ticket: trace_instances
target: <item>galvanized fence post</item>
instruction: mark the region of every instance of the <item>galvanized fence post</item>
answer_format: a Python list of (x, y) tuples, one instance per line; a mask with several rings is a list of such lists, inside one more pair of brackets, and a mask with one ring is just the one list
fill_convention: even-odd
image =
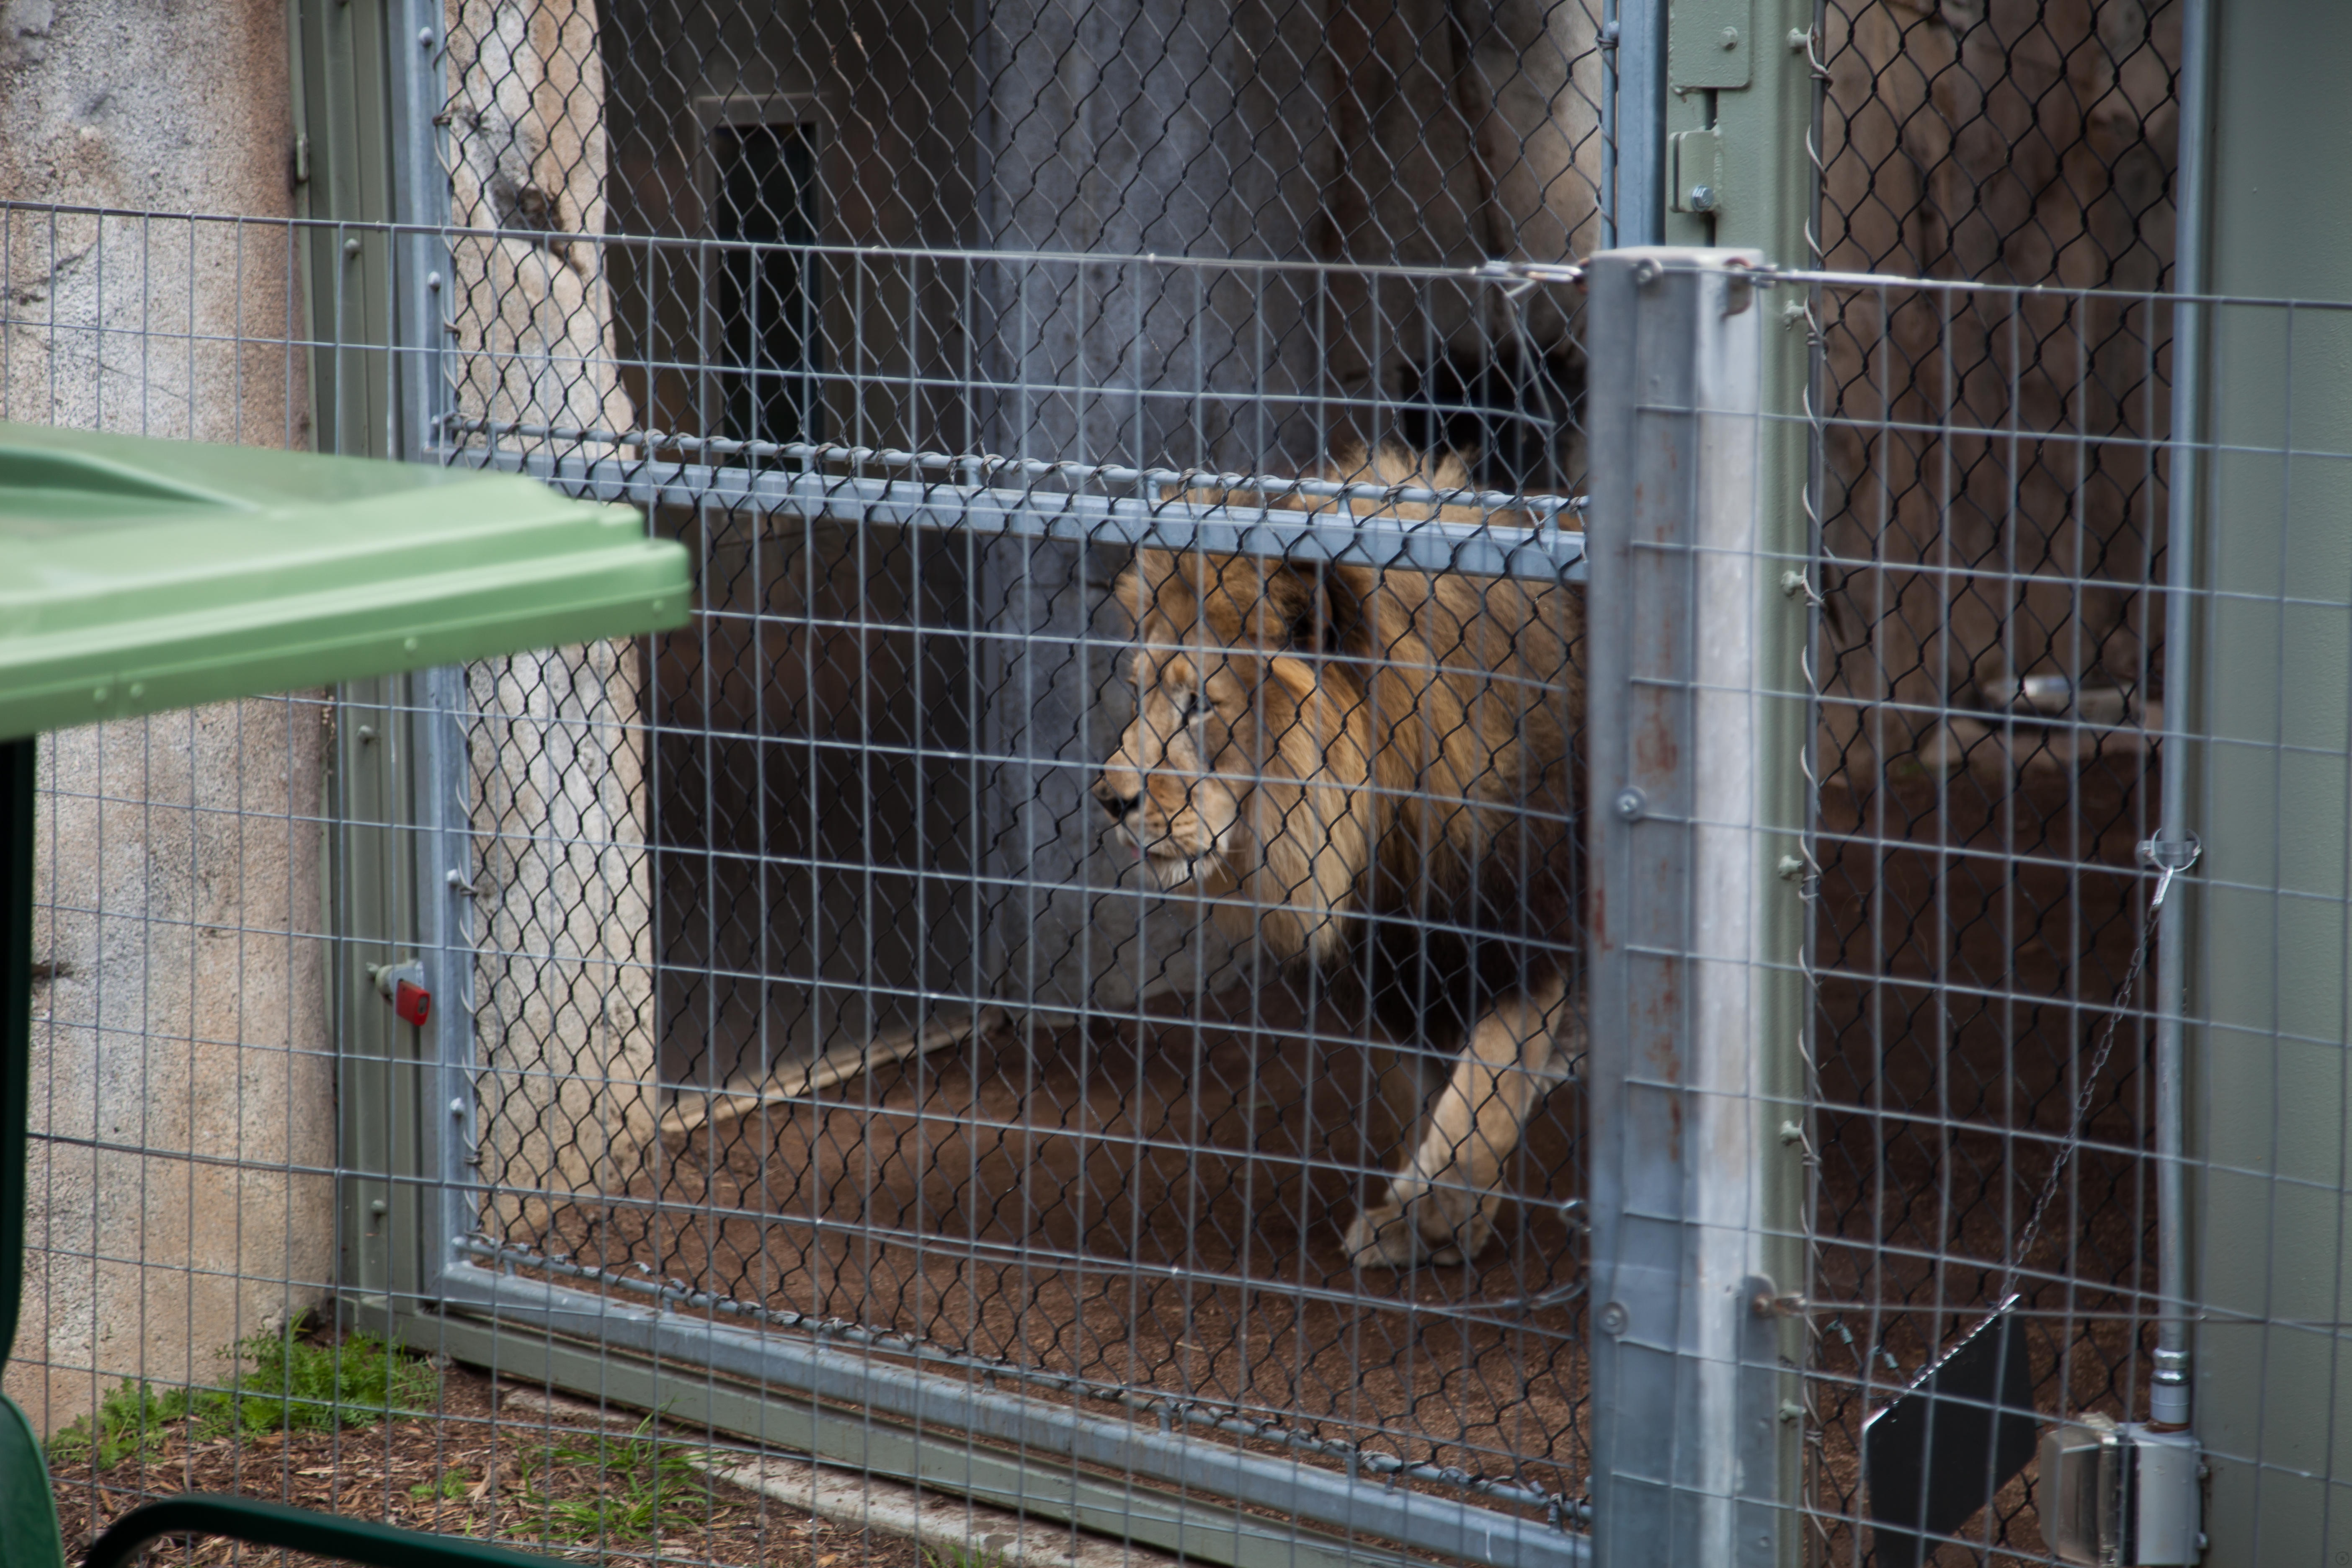
[(1780, 1447), (1787, 1369), (1780, 1308), (1801, 1282), (1771, 1280), (1767, 1161), (1787, 1157), (1773, 1131), (1792, 1111), (1768, 1094), (1774, 1028), (1795, 1029), (1769, 1005), (1777, 880), (1764, 862), (1759, 739), (1782, 698), (1759, 689), (1766, 621), (1757, 540), (1759, 396), (1757, 289), (1738, 276), (1755, 253), (1655, 247), (1601, 254), (1590, 267), (1591, 437), (1596, 462), (1589, 521), (1591, 843), (1598, 885), (1591, 937), (1595, 1561), (1605, 1564), (1773, 1563), (1794, 1540)]
[[(339, 1165), (344, 1170), (342, 1281), (378, 1329), (436, 1298), (457, 1237), (471, 1227), (473, 910), (463, 887), (470, 829), (464, 727), (465, 670), (447, 667), (339, 686), (333, 843), (338, 909)], [(323, 177), (309, 196), (312, 216), (347, 220), (356, 249), (328, 266), (355, 265), (331, 319), (312, 300), (314, 354), (337, 358), (365, 351), (368, 374), (330, 377), (314, 363), (313, 381), (340, 397), (330, 426), (335, 447), (414, 462), (445, 462), (448, 336), (450, 193), (446, 154), (446, 41), (442, 0), (389, 0), (378, 12), (352, 16), (352, 7), (302, 7), (319, 107), (335, 104), (344, 85), (359, 107), (332, 120), (334, 144), (315, 148)], [(422, 1025), (393, 1009), (403, 979), (427, 997)]]
[(386, 51), (391, 89), (385, 94), (393, 178), (389, 213), (394, 225), (390, 315), (395, 335), (393, 454), (411, 461), (445, 461), (449, 438), (441, 423), (452, 405), (453, 390), (446, 366), (452, 344), (445, 322), (452, 314), (455, 279), (446, 226), (452, 221), (446, 124), (450, 100), (444, 0), (396, 0), (387, 19), (394, 46)]

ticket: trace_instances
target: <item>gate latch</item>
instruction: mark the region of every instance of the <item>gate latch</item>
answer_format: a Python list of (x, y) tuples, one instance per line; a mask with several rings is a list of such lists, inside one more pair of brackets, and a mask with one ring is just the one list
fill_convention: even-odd
[(368, 973), (380, 994), (392, 1004), (396, 1016), (404, 1023), (422, 1027), (429, 1016), (433, 996), (423, 985), (423, 965), (418, 960), (403, 964), (368, 965)]

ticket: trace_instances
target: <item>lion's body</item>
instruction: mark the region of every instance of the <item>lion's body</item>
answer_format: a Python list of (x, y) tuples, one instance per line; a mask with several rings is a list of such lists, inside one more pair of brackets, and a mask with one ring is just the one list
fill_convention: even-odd
[[(1572, 653), (1584, 627), (1581, 595), (1561, 585), (1244, 556), (1142, 550), (1119, 585), (1138, 628), (1138, 712), (1097, 792), (1162, 885), (1212, 895), (1221, 919), (1245, 928), (1282, 957), (1315, 966), (1340, 1004), (1361, 1003), (1395, 1042), (1460, 1057), (1410, 1163), (1349, 1232), (1349, 1249), (1362, 1260), (1398, 1263), (1475, 1251), (1491, 1222), (1490, 1188), (1526, 1118), (1563, 1067), (1567, 952), (1576, 912), (1578, 770), (1573, 752), (1585, 698)], [(1458, 464), (1426, 471), (1393, 449), (1339, 468), (1332, 477), (1441, 489), (1464, 483)], [(1475, 510), (1388, 504), (1381, 515), (1483, 519)], [(1350, 503), (1286, 498), (1300, 510)]]

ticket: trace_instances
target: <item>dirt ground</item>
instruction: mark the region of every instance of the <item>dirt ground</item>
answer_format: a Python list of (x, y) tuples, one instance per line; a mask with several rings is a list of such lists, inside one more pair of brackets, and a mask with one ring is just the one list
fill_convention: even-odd
[[(538, 1410), (518, 1415), (503, 1409), (489, 1378), (454, 1365), (440, 1373), (437, 1405), (423, 1418), (318, 1432), (245, 1434), (191, 1443), (184, 1421), (167, 1427), (161, 1445), (101, 1468), (93, 1455), (53, 1467), (53, 1485), (69, 1561), (78, 1561), (107, 1523), (141, 1503), (187, 1489), (235, 1494), (437, 1533), (467, 1535), (578, 1561), (619, 1560), (742, 1568), (932, 1568), (914, 1542), (816, 1520), (752, 1491), (693, 1477), (673, 1460), (658, 1504), (632, 1516), (626, 1506), (648, 1490), (647, 1445), (598, 1441), (593, 1427)], [(145, 1554), (152, 1568), (266, 1562), (307, 1565), (327, 1560), (259, 1551), (215, 1537), (157, 1542)], [(671, 1455), (709, 1452), (713, 1435), (672, 1426), (660, 1429)], [(658, 1529), (637, 1525), (658, 1510)]]
[[(2036, 746), (2031, 730), (2016, 750), (1988, 740), (1950, 773), (1899, 763), (1881, 779), (1835, 776), (1822, 793), (1818, 1006), (1819, 1254), (1813, 1401), (1818, 1420), (1814, 1488), (1821, 1562), (1862, 1563), (1859, 1444), (1862, 1421), (2013, 1288), (2030, 1321), (2038, 1413), (2144, 1417), (2153, 1319), (2153, 1193), (2150, 1179), (2145, 1019), (2126, 1016), (2099, 1079), (2083, 1082), (2140, 937), (2151, 881), (2137, 865), (2135, 846), (2156, 827), (2155, 756), (2124, 734), (2072, 759)], [(2031, 1468), (1961, 1532), (1983, 1543), (1978, 1552), (1949, 1545), (1928, 1560), (1943, 1565), (2047, 1559), (2031, 1504)], [(2004, 1269), (2086, 1086), (2085, 1147), (2068, 1167), (2041, 1232), (2012, 1283)], [(2150, 992), (2143, 976), (2132, 1002), (2144, 1014)]]
[(1573, 1499), (1582, 1492), (1580, 1229), (1561, 1205), (1582, 1191), (1570, 1129), (1581, 1110), (1573, 1089), (1556, 1094), (1517, 1159), (1513, 1188), (1528, 1198), (1505, 1215), (1507, 1239), (1473, 1268), (1356, 1274), (1339, 1247), (1340, 1231), (1389, 1152), (1366, 1054), (1281, 994), (1222, 998), (1219, 1011), (985, 1038), (840, 1084), (819, 1099), (691, 1135), (628, 1203), (555, 1217), (555, 1249), (596, 1267), (632, 1266), (781, 1310), (889, 1329), (982, 1359), (1161, 1393)]

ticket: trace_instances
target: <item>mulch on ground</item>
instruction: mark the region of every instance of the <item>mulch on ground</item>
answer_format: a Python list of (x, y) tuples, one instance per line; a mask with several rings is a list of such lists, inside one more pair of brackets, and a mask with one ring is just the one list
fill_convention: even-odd
[[(187, 1421), (167, 1423), (150, 1448), (101, 1468), (91, 1453), (53, 1468), (53, 1484), (69, 1560), (78, 1561), (106, 1524), (142, 1503), (183, 1491), (229, 1493), (436, 1533), (476, 1537), (572, 1561), (695, 1564), (706, 1568), (929, 1568), (920, 1547), (902, 1537), (819, 1521), (760, 1494), (687, 1472), (678, 1457), (709, 1450), (713, 1435), (673, 1426), (661, 1429), (667, 1443), (628, 1442), (630, 1434), (542, 1413), (503, 1413), (489, 1378), (454, 1365), (440, 1372), (437, 1406), (426, 1416), (323, 1432), (247, 1433), (193, 1441)], [(156, 1568), (276, 1562), (306, 1565), (321, 1560), (206, 1538), (158, 1541), (145, 1557)], [(661, 1453), (673, 1455), (658, 1489), (652, 1483)]]

